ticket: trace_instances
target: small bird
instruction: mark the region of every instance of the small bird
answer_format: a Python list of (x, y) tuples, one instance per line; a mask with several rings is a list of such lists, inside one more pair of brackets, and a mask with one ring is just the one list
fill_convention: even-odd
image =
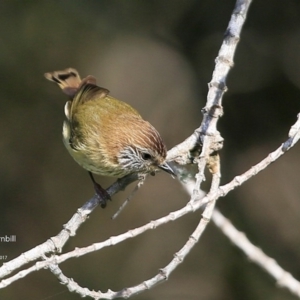
[(65, 110), (66, 120), (63, 125), (63, 140), (64, 144), (71, 155), (78, 164), (88, 171), (93, 182), (96, 192), (100, 198), (99, 202), (104, 209), (106, 202), (110, 197), (106, 191), (94, 180), (93, 173), (105, 176), (122, 177), (132, 173), (147, 174), (149, 173), (154, 175), (157, 170), (161, 169), (174, 176), (174, 172), (166, 162), (166, 147), (158, 132), (149, 122), (145, 121), (137, 111), (128, 104), (112, 97), (107, 89), (97, 86), (96, 82), (96, 78), (90, 75), (81, 80), (78, 71), (72, 68), (69, 68), (64, 70), (46, 73), (44, 74), (47, 79), (58, 84), (64, 93), (68, 95), (70, 99), (65, 106)]

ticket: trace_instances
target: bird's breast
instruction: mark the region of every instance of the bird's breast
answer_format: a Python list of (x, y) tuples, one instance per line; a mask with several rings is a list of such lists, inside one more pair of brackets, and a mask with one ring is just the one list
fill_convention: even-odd
[(68, 151), (73, 158), (80, 166), (89, 171), (96, 174), (104, 176), (122, 177), (130, 173), (121, 166), (118, 162), (116, 155), (112, 155), (112, 151), (104, 149), (99, 137), (102, 137), (97, 130), (90, 129), (86, 140), (79, 140), (74, 144), (71, 143), (72, 137), (71, 127), (69, 122), (65, 121), (63, 125), (63, 142)]

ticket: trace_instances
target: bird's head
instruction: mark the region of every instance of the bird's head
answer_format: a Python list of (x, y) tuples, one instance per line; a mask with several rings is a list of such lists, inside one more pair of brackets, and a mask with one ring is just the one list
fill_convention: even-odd
[(140, 119), (138, 124), (130, 129), (127, 136), (128, 137), (123, 139), (126, 141), (120, 149), (118, 156), (118, 162), (124, 170), (127, 170), (131, 172), (148, 173), (153, 174), (159, 169), (163, 170), (175, 177), (174, 173), (169, 165), (165, 161), (167, 152), (166, 147), (159, 134), (155, 128), (148, 122)]

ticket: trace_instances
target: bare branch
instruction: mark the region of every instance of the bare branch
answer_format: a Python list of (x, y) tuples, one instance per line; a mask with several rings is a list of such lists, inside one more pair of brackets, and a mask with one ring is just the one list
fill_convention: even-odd
[[(200, 127), (188, 138), (184, 142), (169, 150), (167, 160), (176, 162), (180, 164), (197, 163), (199, 171), (196, 177), (196, 183), (189, 177), (183, 185), (188, 189), (191, 196), (189, 203), (183, 208), (138, 228), (110, 238), (103, 242), (94, 244), (87, 247), (79, 248), (64, 254), (55, 254), (60, 253), (63, 247), (70, 237), (74, 236), (82, 223), (86, 220), (88, 215), (98, 206), (98, 200), (96, 194), (77, 211), (59, 234), (33, 249), (22, 254), (14, 260), (4, 264), (0, 269), (0, 278), (4, 278), (27, 263), (41, 259), (32, 266), (0, 282), (0, 288), (4, 288), (15, 281), (43, 268), (48, 268), (70, 291), (74, 291), (84, 297), (88, 296), (97, 299), (112, 299), (122, 297), (127, 298), (150, 288), (167, 279), (172, 272), (177, 268), (201, 237), (211, 217), (230, 239), (237, 235), (240, 237), (236, 243), (252, 260), (264, 268), (278, 281), (279, 285), (286, 287), (296, 295), (300, 296), (299, 282), (286, 272), (274, 261), (266, 256), (261, 250), (254, 246), (240, 233), (218, 212), (214, 210), (216, 201), (246, 181), (260, 172), (291, 148), (300, 139), (300, 113), (296, 123), (291, 128), (288, 140), (266, 158), (243, 174), (234, 178), (230, 183), (220, 186), (220, 160), (218, 152), (223, 147), (223, 139), (217, 129), (218, 120), (223, 115), (222, 100), (223, 96), (227, 89), (226, 80), (229, 72), (233, 65), (233, 59), (240, 35), (250, 4), (252, 0), (237, 0), (232, 16), (225, 34), (223, 43), (216, 59), (216, 65), (209, 87), (206, 105), (203, 109), (203, 120)], [(183, 247), (175, 254), (173, 259), (153, 277), (134, 286), (116, 292), (109, 290), (105, 293), (84, 288), (63, 274), (58, 265), (68, 259), (81, 256), (121, 242), (179, 218), (186, 214), (200, 209), (206, 204), (200, 222)], [(138, 174), (123, 177), (106, 190), (111, 196), (121, 190), (134, 181), (138, 179)], [(204, 198), (200, 185), (205, 180), (204, 173), (206, 166), (213, 176), (210, 191)], [(54, 254), (50, 257), (45, 256), (49, 253)]]
[[(29, 262), (34, 261), (42, 257), (48, 253), (59, 253), (64, 245), (70, 237), (75, 235), (77, 230), (82, 223), (84, 223), (87, 217), (98, 205), (98, 199), (96, 194), (80, 208), (72, 217), (67, 224), (64, 225), (64, 229), (56, 236), (51, 238), (45, 242), (26, 252), (22, 254), (18, 257), (8, 262), (3, 264), (0, 268), (0, 278), (3, 278), (11, 273), (25, 264)], [(138, 179), (138, 174), (132, 174), (118, 180), (110, 186), (107, 190), (110, 196), (111, 196), (122, 190), (126, 189), (126, 186)], [(9, 284), (7, 280), (3, 280), (0, 284), (0, 288), (2, 288)]]
[(222, 103), (222, 98), (227, 89), (226, 84), (226, 80), (229, 72), (233, 65), (233, 59), (237, 45), (239, 41), (242, 28), (245, 21), (248, 10), (252, 0), (237, 0), (232, 16), (227, 29), (225, 33), (225, 37), (217, 57), (216, 60), (216, 64), (211, 81), (209, 84), (209, 90), (206, 105), (203, 110), (204, 116), (200, 127), (189, 137), (185, 141), (171, 149), (168, 153), (167, 160), (170, 161), (175, 161), (180, 164), (187, 164), (193, 162), (193, 157), (192, 152), (200, 147), (204, 142), (204, 136), (213, 136), (211, 143), (216, 145), (216, 147), (220, 149), (223, 140), (216, 128), (217, 122), (223, 112)]
[[(157, 227), (179, 218), (188, 213), (193, 212), (199, 209), (205, 204), (212, 203), (210, 208), (212, 208), (216, 200), (227, 195), (231, 191), (263, 170), (270, 164), (276, 160), (287, 151), (296, 144), (300, 137), (300, 114), (298, 114), (298, 119), (295, 124), (291, 127), (289, 139), (276, 150), (268, 155), (266, 158), (243, 174), (235, 177), (232, 181), (225, 185), (216, 188), (219, 183), (219, 174), (217, 173), (213, 179), (211, 191), (204, 197), (195, 198), (192, 194), (194, 187), (192, 179), (182, 184), (192, 196), (188, 204), (182, 209), (172, 212), (166, 216), (151, 222), (145, 225), (117, 236), (111, 238), (103, 242), (94, 244), (90, 246), (82, 248), (77, 248), (70, 252), (60, 255), (56, 255), (49, 258), (42, 262), (37, 262), (36, 265), (24, 270), (9, 278), (1, 281), (0, 288), (4, 287), (34, 271), (37, 271), (51, 266), (52, 269), (58, 272), (56, 267), (52, 265), (57, 265), (71, 258), (78, 257), (109, 246), (115, 245), (127, 239), (132, 238), (143, 233), (148, 230), (157, 228)], [(205, 210), (202, 218), (196, 230), (192, 235), (194, 240), (198, 240), (200, 236), (207, 224), (210, 218), (210, 211)], [(116, 292), (109, 291), (107, 297), (112, 297), (112, 295), (119, 295), (124, 292)], [(155, 284), (158, 279), (163, 280), (158, 274), (155, 278), (150, 279), (150, 283), (154, 280)], [(174, 267), (167, 266), (166, 273), (169, 277), (169, 270), (174, 270)], [(188, 241), (185, 246), (192, 243)], [(183, 250), (188, 254), (187, 250)], [(175, 263), (171, 262), (171, 266)], [(59, 274), (62, 274), (60, 270)]]
[(253, 245), (248, 239), (244, 233), (237, 230), (227, 218), (226, 218), (216, 209), (213, 214), (212, 218), (216, 226), (218, 226), (225, 235), (229, 238), (231, 242), (239, 248), (246, 254), (249, 259), (261, 267), (271, 275), (277, 282), (278, 286), (289, 289), (288, 290), (292, 293), (299, 297), (300, 297), (300, 282), (295, 279), (291, 274), (287, 272), (273, 259), (268, 256), (259, 248)]

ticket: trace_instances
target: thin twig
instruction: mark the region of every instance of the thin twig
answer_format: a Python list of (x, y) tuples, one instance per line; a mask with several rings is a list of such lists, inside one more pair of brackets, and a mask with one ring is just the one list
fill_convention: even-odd
[[(265, 169), (270, 164), (276, 160), (297, 143), (300, 137), (300, 114), (298, 114), (298, 120), (291, 128), (288, 140), (279, 147), (278, 149), (271, 153), (263, 160), (244, 173), (236, 177), (230, 182), (216, 189), (217, 190), (212, 189), (211, 192), (202, 198), (198, 198), (194, 199), (191, 195), (191, 201), (182, 209), (172, 212), (166, 216), (151, 222), (145, 225), (117, 236), (111, 238), (103, 242), (94, 244), (90, 246), (82, 248), (77, 248), (70, 252), (64, 254), (51, 257), (42, 262), (37, 262), (35, 266), (31, 267), (26, 270), (22, 271), (0, 283), (0, 289), (10, 284), (16, 280), (23, 277), (31, 272), (46, 268), (53, 264), (57, 265), (73, 257), (79, 257), (100, 249), (117, 244), (127, 239), (135, 237), (150, 229), (154, 229), (168, 222), (174, 221), (186, 214), (200, 209), (203, 205), (220, 198), (226, 196), (229, 192), (259, 173)], [(188, 191), (192, 196), (193, 186), (191, 182), (187, 182), (182, 185), (187, 188)], [(115, 292), (109, 291), (105, 299), (111, 299), (112, 295), (120, 295), (123, 291)], [(150, 279), (151, 282), (156, 280), (161, 277), (158, 274), (157, 277)], [(198, 236), (198, 231), (194, 236)], [(203, 219), (206, 220), (207, 216)]]
[(216, 209), (213, 214), (212, 219), (216, 226), (218, 226), (225, 235), (229, 238), (231, 242), (243, 251), (250, 260), (258, 265), (262, 268), (274, 278), (277, 282), (278, 286), (289, 289), (288, 290), (292, 293), (299, 297), (300, 297), (300, 282), (296, 280), (293, 276), (282, 268), (275, 260), (268, 256), (259, 248), (253, 245), (249, 240), (244, 233), (237, 230), (227, 218), (226, 218)]
[[(64, 229), (57, 235), (49, 239), (45, 242), (39, 245), (28, 251), (23, 253), (18, 257), (8, 262), (4, 263), (0, 268), (0, 277), (1, 279), (13, 272), (15, 270), (21, 267), (29, 262), (39, 259), (48, 253), (59, 253), (63, 247), (70, 237), (75, 235), (77, 230), (83, 222), (84, 223), (88, 216), (99, 204), (97, 196), (95, 195), (80, 208), (64, 226)], [(138, 174), (132, 174), (118, 180), (110, 186), (107, 190), (110, 196), (111, 196), (122, 190), (126, 189), (126, 186), (138, 179)], [(6, 286), (5, 283), (7, 281), (1, 281), (0, 288)]]

